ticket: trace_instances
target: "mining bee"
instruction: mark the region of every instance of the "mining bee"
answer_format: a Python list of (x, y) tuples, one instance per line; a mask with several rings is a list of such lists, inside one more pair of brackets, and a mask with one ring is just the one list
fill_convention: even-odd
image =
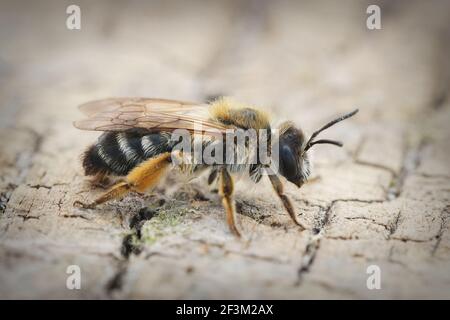
[[(218, 182), (218, 191), (225, 209), (227, 222), (230, 229), (236, 236), (241, 236), (235, 222), (234, 185), (233, 176), (237, 174), (248, 175), (256, 184), (266, 172), (275, 191), (292, 220), (304, 231), (305, 227), (298, 221), (291, 202), (284, 192), (284, 188), (280, 176), (300, 188), (310, 176), (310, 163), (307, 151), (316, 144), (328, 144), (343, 146), (340, 142), (326, 139), (316, 140), (318, 134), (335, 124), (356, 114), (358, 110), (344, 115), (330, 122), (315, 132), (307, 140), (302, 130), (289, 121), (285, 122), (273, 129), (268, 115), (259, 109), (238, 103), (226, 98), (221, 98), (206, 104), (201, 104), (174, 100), (143, 98), (112, 98), (89, 102), (80, 106), (80, 110), (86, 115), (86, 119), (74, 122), (77, 129), (103, 131), (97, 142), (89, 147), (82, 156), (82, 163), (86, 176), (94, 176), (93, 182), (99, 182), (110, 176), (120, 176), (125, 177), (91, 203), (75, 202), (74, 207), (91, 208), (111, 200), (121, 198), (131, 191), (143, 193), (154, 188), (169, 169), (178, 167), (182, 171), (193, 175), (206, 169), (210, 170), (208, 184)], [(193, 161), (191, 153), (176, 148), (179, 140), (172, 138), (179, 129), (192, 134), (189, 141), (194, 147), (200, 144), (201, 151), (217, 144), (224, 136), (237, 131), (246, 133), (252, 130), (269, 132), (265, 137), (254, 137), (229, 152), (225, 152), (217, 157), (220, 161)], [(277, 171), (272, 170), (273, 151), (267, 151), (269, 163), (265, 162), (249, 150), (258, 150), (263, 142), (275, 147), (277, 151)], [(227, 161), (232, 154), (232, 160), (240, 159), (240, 163)], [(238, 144), (235, 138), (231, 144)], [(250, 162), (250, 158), (257, 160)]]

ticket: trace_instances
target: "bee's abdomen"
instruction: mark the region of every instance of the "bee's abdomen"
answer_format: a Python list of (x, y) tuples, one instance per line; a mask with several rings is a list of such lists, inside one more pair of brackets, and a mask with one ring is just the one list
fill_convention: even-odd
[(170, 151), (170, 135), (166, 133), (148, 133), (137, 131), (128, 131), (126, 132), (105, 132), (99, 138), (96, 144), (93, 145), (84, 153), (82, 163), (86, 175), (94, 175), (99, 173), (119, 175), (125, 175), (140, 163), (161, 153)]

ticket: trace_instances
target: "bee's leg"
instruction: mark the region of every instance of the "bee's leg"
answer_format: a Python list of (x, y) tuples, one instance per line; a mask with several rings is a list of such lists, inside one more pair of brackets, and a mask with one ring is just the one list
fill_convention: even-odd
[(296, 224), (302, 228), (303, 231), (305, 228), (297, 219), (294, 209), (291, 202), (288, 197), (284, 194), (284, 187), (282, 182), (278, 176), (274, 174), (270, 174), (269, 177), (273, 187), (278, 196), (281, 200), (285, 208), (294, 222)]
[(233, 179), (225, 167), (221, 167), (219, 174), (219, 193), (222, 198), (222, 203), (226, 211), (227, 221), (228, 225), (230, 229), (237, 237), (241, 236), (236, 226), (235, 211), (235, 204), (233, 199), (234, 185)]
[(156, 185), (165, 172), (170, 163), (171, 153), (163, 153), (144, 162), (132, 170), (127, 176), (125, 180), (114, 185), (109, 190), (94, 201), (94, 202), (86, 204), (79, 201), (74, 201), (74, 206), (78, 206), (89, 209), (110, 200), (122, 198), (126, 194), (131, 191), (144, 192)]
[[(212, 168), (208, 177), (208, 185), (212, 185), (215, 181), (217, 181), (219, 171), (217, 168)], [(210, 189), (210, 192), (213, 193), (218, 193), (217, 184), (215, 184), (215, 187)]]
[(117, 199), (122, 197), (131, 190), (131, 186), (126, 182), (119, 182), (113, 186), (106, 192), (98, 198), (93, 202), (89, 203), (84, 203), (80, 201), (75, 201), (73, 205), (79, 207), (81, 207), (87, 209), (91, 209), (96, 207), (97, 205), (101, 204), (110, 200)]
[(208, 185), (211, 185), (216, 179), (218, 174), (218, 170), (214, 168), (214, 169), (211, 170), (209, 175), (208, 178)]
[(92, 186), (101, 188), (105, 189), (111, 185), (110, 179), (108, 178), (106, 173), (101, 172), (96, 174), (93, 177), (90, 182)]

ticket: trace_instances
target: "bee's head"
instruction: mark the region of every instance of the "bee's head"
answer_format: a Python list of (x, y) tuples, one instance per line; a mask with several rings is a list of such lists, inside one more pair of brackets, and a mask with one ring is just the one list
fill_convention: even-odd
[(310, 138), (306, 140), (304, 133), (291, 122), (285, 122), (280, 126), (279, 147), (279, 166), (280, 174), (282, 175), (289, 181), (300, 187), (305, 183), (310, 174), (310, 163), (307, 151), (315, 144), (330, 144), (342, 147), (342, 143), (337, 141), (325, 139), (315, 140), (318, 134), (328, 128), (335, 124), (356, 114), (359, 110), (355, 110), (332, 121), (313, 133)]
[(310, 173), (308, 156), (304, 153), (302, 147), (305, 142), (305, 137), (301, 129), (296, 128), (292, 122), (285, 122), (280, 126), (279, 147), (279, 168), (280, 174), (286, 178), (289, 181), (300, 187), (307, 179)]

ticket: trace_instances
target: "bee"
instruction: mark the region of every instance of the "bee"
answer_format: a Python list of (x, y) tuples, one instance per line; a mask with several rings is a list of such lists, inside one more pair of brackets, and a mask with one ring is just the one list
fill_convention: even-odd
[[(326, 139), (316, 140), (318, 134), (337, 123), (356, 114), (357, 110), (339, 117), (320, 128), (307, 139), (303, 131), (290, 121), (283, 122), (276, 128), (278, 133), (275, 137), (268, 114), (257, 108), (238, 103), (226, 98), (222, 98), (203, 104), (163, 99), (141, 98), (111, 98), (84, 103), (79, 108), (88, 118), (74, 122), (76, 129), (103, 131), (97, 142), (89, 147), (82, 156), (82, 165), (87, 176), (94, 176), (93, 182), (99, 182), (110, 176), (120, 176), (124, 178), (112, 186), (103, 194), (92, 202), (86, 203), (75, 201), (74, 206), (91, 209), (110, 200), (122, 198), (131, 191), (142, 193), (151, 190), (171, 168), (177, 167), (191, 175), (209, 169), (208, 184), (217, 183), (219, 194), (226, 212), (226, 218), (230, 231), (240, 238), (240, 232), (236, 225), (234, 194), (234, 175), (241, 174), (249, 176), (255, 183), (259, 182), (265, 172), (282, 204), (293, 221), (301, 230), (305, 229), (304, 225), (298, 220), (291, 202), (284, 192), (284, 188), (280, 175), (299, 188), (307, 181), (310, 174), (310, 162), (307, 152), (316, 144), (330, 144), (342, 147), (342, 142)], [(176, 144), (172, 137), (177, 130), (184, 130), (192, 135), (190, 143), (194, 145), (198, 143), (196, 138), (201, 137), (201, 148), (215, 145), (219, 138), (234, 131), (264, 130), (269, 133), (263, 138), (258, 137), (246, 143), (232, 152), (236, 159), (245, 159), (239, 163), (223, 161), (191, 163), (192, 161), (178, 161), (188, 158), (192, 160), (190, 152), (176, 150)], [(257, 157), (255, 162), (249, 162), (251, 145), (256, 151), (263, 142), (276, 146), (278, 153), (278, 171), (274, 172), (269, 165)], [(268, 152), (270, 160), (274, 153)], [(229, 153), (222, 157), (228, 159)]]

